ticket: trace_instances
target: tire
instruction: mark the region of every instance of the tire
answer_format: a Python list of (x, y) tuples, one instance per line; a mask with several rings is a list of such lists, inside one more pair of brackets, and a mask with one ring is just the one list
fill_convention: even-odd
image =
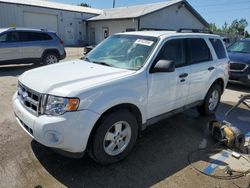
[(53, 52), (47, 52), (43, 57), (42, 59), (43, 63), (43, 64), (47, 65), (54, 64), (59, 62), (59, 58), (57, 54)]
[(111, 164), (119, 161), (125, 158), (129, 153), (132, 149), (136, 142), (138, 134), (138, 124), (134, 115), (127, 110), (118, 110), (111, 113), (107, 114), (101, 122), (96, 130), (92, 140), (89, 152), (90, 157), (94, 159), (97, 163), (104, 164)]
[(201, 115), (211, 115), (215, 114), (216, 111), (219, 105), (221, 97), (222, 91), (222, 90), (219, 84), (214, 84), (209, 90), (206, 96), (202, 105), (197, 107), (198, 111)]

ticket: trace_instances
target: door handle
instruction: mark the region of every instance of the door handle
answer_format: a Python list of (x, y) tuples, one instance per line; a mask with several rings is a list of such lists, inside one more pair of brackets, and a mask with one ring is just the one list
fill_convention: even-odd
[(179, 75), (179, 78), (184, 78), (188, 76), (188, 73), (181, 73), (183, 74)]
[(208, 70), (211, 71), (215, 69), (215, 67), (209, 67)]

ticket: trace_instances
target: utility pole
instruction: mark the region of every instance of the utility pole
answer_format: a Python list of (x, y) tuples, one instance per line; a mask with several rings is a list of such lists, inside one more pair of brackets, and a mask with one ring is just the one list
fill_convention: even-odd
[(113, 8), (115, 8), (115, 0), (113, 0)]

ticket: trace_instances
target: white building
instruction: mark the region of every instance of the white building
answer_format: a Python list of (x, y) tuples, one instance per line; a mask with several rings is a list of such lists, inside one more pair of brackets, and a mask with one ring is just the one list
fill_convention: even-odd
[(169, 1), (151, 4), (140, 5), (110, 9), (103, 10), (103, 13), (98, 16), (88, 19), (88, 24), (89, 40), (90, 44), (98, 43), (109, 35), (120, 32), (140, 30), (150, 29), (157, 30), (177, 30), (181, 28), (185, 28), (202, 29), (209, 25), (200, 15), (187, 1), (183, 0), (173, 0)]
[(64, 40), (66, 45), (74, 45), (97, 44), (110, 35), (115, 33), (129, 31), (148, 29), (154, 29), (163, 30), (161, 29), (175, 30), (181, 28), (187, 28), (202, 29), (208, 25), (208, 24), (186, 0), (173, 0), (164, 2), (126, 7), (115, 8), (111, 9), (101, 10), (46, 1), (36, 0), (0, 0), (0, 27), (24, 27), (41, 28), (56, 31), (59, 36)]
[(83, 44), (83, 45), (88, 43), (87, 30), (86, 20), (94, 16), (98, 15), (103, 12), (100, 10), (78, 6), (76, 6), (58, 3), (46, 1), (36, 0), (0, 0), (0, 27), (22, 27), (41, 28), (56, 31), (59, 36), (64, 40), (65, 44), (70, 45)]

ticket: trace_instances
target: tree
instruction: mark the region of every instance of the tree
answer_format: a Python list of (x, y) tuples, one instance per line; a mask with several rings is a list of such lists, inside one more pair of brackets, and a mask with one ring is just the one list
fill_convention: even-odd
[(79, 6), (87, 7), (91, 7), (92, 6), (87, 3), (80, 3)]
[(248, 27), (248, 21), (247, 23), (246, 19), (242, 19), (238, 21), (236, 18), (236, 21), (235, 19), (229, 27), (229, 32), (232, 33), (238, 34), (240, 35), (244, 35), (246, 30), (247, 25)]
[(214, 23), (210, 23), (208, 29), (209, 29), (213, 32), (218, 33), (222, 33), (226, 34), (226, 33), (231, 35), (248, 36), (249, 34), (246, 29), (248, 25), (248, 23), (246, 19), (241, 19), (239, 20), (235, 19), (235, 21), (234, 19), (230, 25), (226, 22), (224, 24), (221, 28), (216, 26), (216, 24)]

